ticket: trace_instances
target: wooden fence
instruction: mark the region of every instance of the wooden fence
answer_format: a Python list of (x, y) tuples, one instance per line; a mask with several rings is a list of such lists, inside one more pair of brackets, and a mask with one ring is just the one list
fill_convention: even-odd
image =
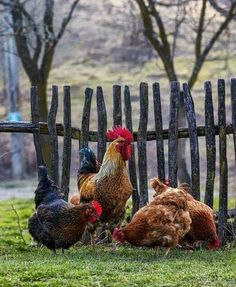
[[(141, 83), (139, 96), (140, 102), (140, 117), (138, 131), (133, 131), (132, 114), (132, 108), (130, 90), (128, 86), (124, 87), (124, 102), (125, 125), (134, 135), (134, 142), (137, 142), (138, 158), (136, 163), (134, 147), (129, 162), (130, 179), (133, 186), (132, 200), (133, 204), (133, 212), (148, 202), (147, 152), (147, 141), (156, 141), (157, 173), (161, 180), (165, 180), (164, 140), (168, 139), (168, 175), (171, 186), (177, 186), (177, 150), (179, 138), (190, 138), (191, 171), (192, 193), (196, 199), (200, 199), (200, 169), (198, 136), (204, 136), (206, 140), (206, 157), (207, 165), (205, 199), (205, 203), (212, 207), (214, 195), (214, 185), (216, 170), (216, 135), (219, 135), (219, 159), (220, 173), (218, 227), (219, 236), (223, 238), (228, 215), (228, 173), (226, 149), (227, 143), (226, 134), (233, 134), (234, 144), (234, 155), (236, 163), (236, 79), (231, 79), (231, 90), (232, 124), (226, 125), (225, 94), (225, 81), (221, 78), (218, 82), (218, 123), (215, 122), (212, 98), (212, 87), (209, 81), (204, 84), (205, 96), (205, 126), (197, 126), (193, 100), (187, 84), (183, 84), (182, 89), (177, 81), (170, 83), (169, 129), (163, 129), (161, 101), (159, 82), (152, 85), (152, 99), (154, 111), (155, 130), (151, 131), (147, 130), (148, 117), (150, 96), (147, 83)], [(58, 136), (64, 136), (61, 187), (67, 199), (68, 197), (71, 154), (71, 139), (77, 139), (81, 148), (89, 145), (89, 142), (97, 142), (97, 159), (102, 161), (106, 148), (107, 114), (102, 87), (97, 87), (96, 94), (98, 131), (90, 131), (90, 115), (93, 90), (88, 87), (85, 91), (84, 104), (81, 123), (81, 128), (71, 127), (70, 86), (64, 86), (64, 124), (56, 124), (56, 118), (58, 103), (58, 86), (52, 86), (52, 100), (47, 123), (40, 123), (36, 98), (37, 90), (36, 86), (31, 88), (31, 101), (32, 121), (15, 123), (11, 122), (0, 122), (0, 132), (16, 132), (33, 133), (38, 165), (43, 163), (39, 134), (49, 134), (51, 145), (51, 176), (57, 184), (59, 180), (58, 155)], [(122, 120), (122, 93), (121, 86), (113, 85), (113, 125), (123, 125)], [(188, 128), (178, 128), (178, 117), (180, 98), (180, 89), (182, 90), (187, 120)], [(229, 214), (236, 216), (235, 211)]]

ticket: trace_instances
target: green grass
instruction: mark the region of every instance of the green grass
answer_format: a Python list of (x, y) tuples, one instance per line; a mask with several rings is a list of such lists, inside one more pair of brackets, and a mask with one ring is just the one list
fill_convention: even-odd
[[(204, 250), (200, 250), (188, 254), (180, 250), (173, 250), (165, 260), (163, 257), (163, 251), (158, 257), (154, 256), (154, 251), (150, 249), (133, 248), (118, 246), (117, 253), (112, 253), (109, 246), (97, 246), (95, 252), (92, 252), (91, 248), (86, 246), (75, 247), (66, 252), (64, 256), (61, 255), (53, 256), (49, 250), (32, 245), (31, 240), (26, 229), (27, 219), (33, 211), (33, 202), (30, 200), (10, 200), (0, 202), (0, 286), (6, 287), (11, 286), (100, 286), (180, 286), (191, 286), (195, 287), (199, 286), (236, 286), (236, 272), (235, 268), (236, 260), (236, 248), (231, 246), (215, 252), (211, 252)], [(11, 207), (12, 203), (18, 214), (19, 214), (21, 226), (26, 243), (25, 245), (19, 233), (16, 215)]]

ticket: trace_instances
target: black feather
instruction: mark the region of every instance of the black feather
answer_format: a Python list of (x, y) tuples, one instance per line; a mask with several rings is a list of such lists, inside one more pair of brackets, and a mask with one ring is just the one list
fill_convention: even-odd
[(80, 154), (82, 157), (81, 166), (79, 170), (78, 171), (78, 175), (86, 173), (95, 173), (97, 172), (96, 157), (93, 151), (89, 148), (84, 148), (80, 150)]

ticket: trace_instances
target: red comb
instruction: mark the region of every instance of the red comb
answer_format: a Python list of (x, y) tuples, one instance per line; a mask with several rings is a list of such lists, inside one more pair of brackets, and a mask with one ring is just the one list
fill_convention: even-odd
[(107, 134), (107, 138), (112, 141), (118, 138), (119, 137), (121, 137), (130, 142), (133, 141), (133, 136), (131, 132), (126, 128), (121, 126), (115, 126), (110, 130), (108, 130)]
[(102, 207), (96, 200), (92, 200), (94, 201), (91, 201), (91, 205), (95, 210), (98, 216), (100, 217), (102, 213)]

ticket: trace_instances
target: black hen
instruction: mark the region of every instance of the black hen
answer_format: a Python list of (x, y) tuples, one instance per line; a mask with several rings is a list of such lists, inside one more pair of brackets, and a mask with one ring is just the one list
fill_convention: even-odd
[(100, 218), (102, 210), (101, 206), (95, 201), (86, 204), (75, 206), (65, 201), (60, 194), (60, 188), (54, 184), (52, 180), (48, 178), (47, 169), (42, 165), (39, 169), (39, 183), (35, 193), (35, 197), (36, 211), (28, 221), (28, 230), (32, 237), (37, 241), (41, 243), (54, 252), (59, 248), (66, 249), (76, 243), (81, 237), (88, 222), (93, 223)]

